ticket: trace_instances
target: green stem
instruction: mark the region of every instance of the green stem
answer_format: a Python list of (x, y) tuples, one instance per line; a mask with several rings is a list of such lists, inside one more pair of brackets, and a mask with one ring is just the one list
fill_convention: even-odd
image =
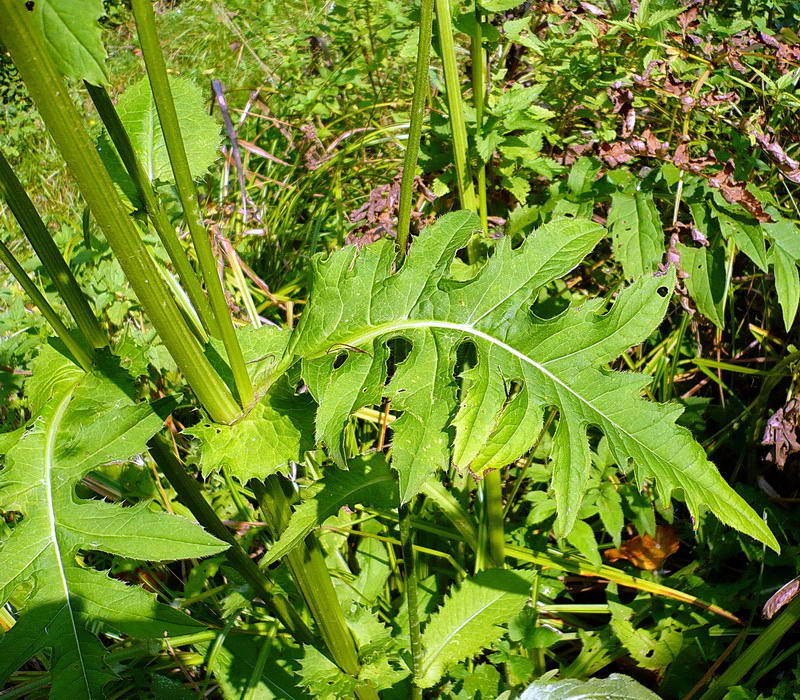
[(85, 83), (88, 92), (127, 172), (131, 177), (144, 205), (152, 224), (165, 248), (181, 283), (185, 289), (206, 331), (212, 335), (218, 335), (216, 322), (208, 300), (191, 265), (185, 250), (178, 239), (163, 207), (160, 203), (108, 93), (105, 88)]
[(198, 200), (187, 157), (168, 78), (164, 59), (155, 25), (155, 17), (151, 0), (132, 0), (131, 4), (144, 60), (178, 193), (206, 287), (215, 319), (226, 351), (241, 405), (246, 407), (254, 401), (254, 395), (252, 385), (234, 328), (211, 246), (209, 235), (203, 224)]
[(405, 590), (408, 614), (411, 660), (412, 687), (411, 696), (413, 700), (422, 700), (422, 690), (416, 683), (423, 659), (418, 602), (418, 584), (411, 526), (409, 503), (400, 504), (398, 511), (400, 540), (404, 565)]
[(425, 482), (422, 488), (422, 493), (433, 501), (456, 528), (465, 542), (473, 551), (477, 552), (479, 547), (479, 534), (470, 516), (455, 497), (438, 481), (438, 480)]
[(459, 195), (462, 207), (477, 212), (475, 192), (468, 162), (467, 134), (462, 103), (461, 85), (457, 65), (453, 30), (449, 0), (436, 0), (436, 10), (440, 51), (444, 69), (449, 117)]
[(428, 93), (428, 72), (432, 34), (433, 0), (421, 0), (419, 34), (414, 84), (409, 128), (402, 175), (399, 206), (397, 237), (398, 250), (397, 255), (398, 263), (404, 259), (408, 243), (413, 192), (413, 186), (418, 156), (426, 97)]
[(488, 558), (496, 566), (504, 566), (505, 554), (504, 513), (502, 502), (502, 483), (500, 470), (493, 470), (485, 474), (484, 481), (485, 509), (487, 522), (487, 530)]
[[(476, 2), (474, 29), (472, 33), (470, 46), (472, 70), (471, 74), (473, 98), (476, 114), (476, 127), (478, 135), (482, 133), (486, 90), (486, 54), (483, 47), (482, 16)], [(481, 163), (477, 172), (478, 186), (478, 207), (482, 229), (486, 236), (488, 233), (488, 214), (486, 184), (486, 163)]]
[(183, 465), (173, 453), (167, 440), (158, 434), (149, 442), (149, 453), (177, 493), (179, 501), (184, 504), (207, 531), (230, 545), (225, 554), (231, 564), (261, 598), (272, 614), (279, 619), (299, 643), (313, 643), (313, 635), (288, 600), (274, 591), (273, 587), (256, 564), (247, 554), (230, 531), (219, 518), (212, 507), (205, 498), (198, 483), (185, 469)]
[[(355, 677), (359, 675), (360, 667), (355, 642), (346, 623), (316, 536), (312, 534), (304, 542), (286, 555), (284, 559), (294, 581), (304, 598), (334, 661), (344, 672)], [(258, 501), (273, 538), (277, 539), (286, 527), (291, 516), (291, 510), (279, 477), (274, 475), (267, 478), (263, 484), (256, 479), (249, 482)], [(374, 690), (362, 687), (356, 691), (360, 700), (377, 700), (378, 696)]]
[(113, 183), (108, 176), (71, 100), (64, 80), (56, 68), (24, 5), (13, 0), (0, 0), (3, 20), (0, 24), (0, 39), (9, 51), (50, 134), (60, 151), (85, 200), (112, 248), (122, 269), (149, 319), (153, 324), (171, 355), (202, 403), (217, 422), (231, 423), (240, 411), (226, 386), (207, 359), (176, 305), (141, 238), (141, 234), (123, 205)]
[(729, 688), (738, 684), (741, 679), (747, 674), (760, 659), (765, 656), (800, 619), (800, 598), (795, 598), (769, 625), (731, 665), (717, 679), (700, 698), (700, 700), (715, 700), (722, 697)]
[(90, 371), (92, 363), (92, 352), (74, 338), (47, 300), (27, 274), (4, 243), (0, 240), (0, 260), (4, 263), (31, 300), (38, 308), (57, 335), (62, 341), (81, 367), (86, 371)]
[(85, 296), (35, 208), (2, 152), (0, 152), (0, 190), (22, 230), (54, 284), (61, 298), (87, 341), (95, 348), (106, 347), (108, 340)]

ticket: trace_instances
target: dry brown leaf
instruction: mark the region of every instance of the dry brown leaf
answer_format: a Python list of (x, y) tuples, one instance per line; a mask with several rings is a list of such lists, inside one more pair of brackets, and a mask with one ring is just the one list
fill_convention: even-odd
[(655, 538), (647, 534), (634, 537), (623, 543), (619, 549), (609, 549), (604, 552), (605, 557), (612, 563), (621, 559), (628, 560), (638, 568), (646, 570), (655, 570), (661, 568), (666, 559), (680, 548), (676, 530), (671, 527), (658, 524), (656, 530)]

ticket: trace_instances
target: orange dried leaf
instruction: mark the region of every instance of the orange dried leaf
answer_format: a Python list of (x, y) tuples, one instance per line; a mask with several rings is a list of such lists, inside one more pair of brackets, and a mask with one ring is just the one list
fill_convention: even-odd
[(604, 552), (605, 557), (612, 563), (622, 558), (629, 561), (638, 568), (646, 570), (655, 570), (661, 568), (666, 558), (675, 553), (679, 547), (679, 541), (675, 529), (668, 526), (657, 525), (655, 538), (648, 534), (634, 537), (623, 543), (619, 549), (609, 549)]

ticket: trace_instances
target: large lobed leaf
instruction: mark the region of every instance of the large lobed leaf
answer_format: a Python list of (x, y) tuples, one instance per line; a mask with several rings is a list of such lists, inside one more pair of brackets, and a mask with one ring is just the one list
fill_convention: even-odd
[[(722, 478), (688, 431), (674, 423), (682, 410), (675, 404), (662, 405), (641, 398), (648, 376), (610, 371), (605, 366), (628, 349), (646, 339), (664, 317), (675, 277), (673, 269), (661, 278), (648, 273), (621, 291), (608, 312), (605, 301), (597, 298), (547, 321), (532, 315), (531, 306), (541, 288), (576, 267), (606, 233), (600, 226), (585, 220), (561, 219), (539, 228), (516, 250), (507, 238), (499, 242), (492, 257), (472, 279), (463, 282), (448, 278), (449, 267), (477, 227), (476, 217), (466, 211), (446, 215), (417, 237), (401, 270), (393, 273), (393, 242), (384, 239), (359, 251), (351, 246), (314, 262), (314, 284), (308, 307), (287, 348), (287, 359), (302, 357), (302, 374), (319, 405), (316, 424), (317, 437), (341, 466), (347, 466), (342, 431), (352, 412), (388, 397), (401, 416), (393, 424), (393, 467), (399, 475), (401, 501), (407, 502), (436, 471), (452, 463), (477, 475), (508, 464), (533, 446), (546, 407), (556, 407), (559, 416), (552, 457), (552, 483), (558, 508), (556, 532), (565, 537), (572, 530), (590, 474), (588, 426), (596, 426), (606, 435), (612, 456), (624, 469), (631, 463), (639, 485), (653, 479), (663, 503), (679, 488), (694, 518), (705, 506), (724, 522), (777, 549), (777, 542), (767, 526)], [(403, 337), (412, 344), (410, 352), (387, 383), (388, 340)], [(460, 390), (454, 377), (458, 348), (464, 341), (473, 344), (478, 362), (466, 373)]]
[(207, 556), (225, 549), (226, 545), (183, 517), (149, 511), (145, 502), (132, 507), (78, 498), (74, 488), (81, 478), (102, 464), (129, 458), (146, 450), (146, 441), (162, 427), (162, 418), (147, 404), (136, 404), (127, 396), (124, 378), (78, 373), (54, 353), (46, 353), (52, 367), (42, 369), (43, 378), (35, 387), (40, 400), (47, 396), (39, 414), (18, 434), (5, 454), (5, 466), (0, 473), (0, 509), (21, 513), (21, 521), (0, 546), (0, 604), (13, 600), (21, 615), (14, 626), (0, 638), (0, 682), (36, 654), (52, 650), (52, 697), (100, 698), (102, 686), (114, 676), (103, 660), (104, 648), (90, 629), (107, 628), (141, 638), (159, 638), (163, 633), (182, 634), (197, 631), (199, 625), (184, 614), (156, 603), (155, 596), (79, 563), (80, 552), (96, 550), (131, 558), (158, 561)]

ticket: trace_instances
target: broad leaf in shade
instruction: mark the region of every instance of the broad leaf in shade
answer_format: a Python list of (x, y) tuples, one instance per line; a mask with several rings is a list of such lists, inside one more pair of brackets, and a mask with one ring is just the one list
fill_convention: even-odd
[(79, 80), (85, 80), (94, 85), (108, 84), (105, 61), (106, 54), (102, 39), (101, 28), (98, 21), (105, 13), (102, 0), (36, 0), (26, 5), (31, 22), (41, 34), (50, 55), (63, 74)]
[(608, 219), (608, 225), (611, 231), (614, 251), (623, 268), (626, 277), (634, 279), (654, 272), (664, 253), (664, 236), (659, 215), (650, 192), (638, 190), (632, 191), (624, 190), (613, 194)]
[(499, 626), (508, 622), (520, 611), (529, 598), (531, 585), (530, 572), (519, 572), (501, 569), (488, 569), (465, 581), (447, 597), (442, 605), (432, 616), (422, 634), (423, 657), (418, 674), (418, 684), (424, 688), (434, 685), (453, 664), (476, 655), (502, 636), (504, 632)]
[[(170, 183), (174, 180), (166, 147), (157, 112), (148, 81), (146, 77), (128, 87), (118, 100), (117, 110), (145, 173), (152, 182)], [(170, 84), (192, 177), (199, 178), (204, 174), (219, 155), (220, 129), (216, 121), (208, 114), (200, 88), (189, 79), (171, 75)], [(135, 189), (107, 136), (103, 135), (100, 140), (99, 147), (100, 154), (113, 177), (125, 193), (135, 193)]]
[(305, 500), (295, 509), (286, 528), (261, 562), (262, 567), (276, 561), (296, 546), (315, 528), (320, 526), (328, 518), (337, 514), (342, 507), (366, 503), (376, 507), (391, 508), (397, 504), (396, 483), (382, 453), (352, 459), (348, 470), (328, 470), (321, 489), (312, 497)]
[[(299, 651), (266, 636), (262, 641), (251, 640), (243, 636), (229, 635), (222, 635), (221, 644), (201, 644), (197, 647), (206, 655), (212, 673), (219, 683), (223, 697), (227, 700), (240, 700), (243, 696), (253, 700), (310, 700), (310, 696), (297, 686), (295, 658)], [(263, 664), (261, 675), (254, 679), (253, 676), (259, 664), (259, 654), (264, 652), (263, 645), (267, 645), (267, 657)], [(212, 645), (214, 649), (213, 655), (211, 651)]]
[(227, 546), (190, 521), (177, 516), (149, 511), (145, 502), (133, 507), (77, 498), (75, 487), (82, 477), (107, 462), (125, 460), (146, 450), (146, 441), (162, 427), (162, 418), (147, 404), (135, 404), (128, 396), (123, 382), (96, 375), (78, 375), (67, 371), (68, 381), (50, 381), (50, 398), (5, 455), (5, 466), (0, 473), (0, 509), (19, 512), (23, 518), (0, 546), (0, 604), (13, 599), (20, 618), (0, 639), (0, 681), (35, 655), (49, 649), (52, 654), (52, 693), (53, 697), (100, 698), (103, 685), (114, 677), (104, 662), (104, 647), (91, 630), (107, 628), (139, 638), (157, 638), (165, 634), (191, 633), (200, 627), (189, 616), (157, 603), (154, 596), (138, 587), (129, 586), (81, 563), (80, 553), (95, 550), (130, 558), (160, 561), (207, 556), (223, 550)]
[[(386, 396), (401, 416), (392, 423), (392, 466), (398, 473), (401, 500), (407, 503), (436, 472), (452, 463), (477, 473), (506, 464), (528, 451), (537, 437), (544, 408), (555, 407), (559, 414), (552, 457), (552, 482), (558, 508), (557, 535), (564, 537), (572, 530), (590, 474), (588, 426), (600, 428), (618, 465), (632, 464), (639, 485), (653, 479), (663, 503), (679, 488), (694, 518), (707, 506), (718, 518), (777, 549), (777, 542), (767, 526), (724, 481), (688, 431), (674, 423), (682, 410), (674, 404), (661, 405), (641, 398), (650, 377), (610, 371), (605, 367), (627, 349), (643, 341), (663, 320), (675, 279), (674, 269), (660, 278), (649, 273), (619, 293), (609, 310), (606, 300), (594, 299), (546, 321), (531, 314), (531, 304), (544, 286), (575, 268), (605, 234), (604, 229), (586, 220), (558, 219), (538, 229), (517, 250), (504, 238), (481, 270), (467, 282), (447, 278), (457, 251), (465, 246), (478, 223), (468, 211), (445, 215), (416, 238), (400, 271), (393, 272), (394, 252), (391, 241), (383, 240), (359, 250), (351, 246), (314, 262), (314, 284), (307, 309), (288, 345), (284, 366), (302, 357), (302, 374), (319, 405), (316, 435), (344, 467), (343, 428), (353, 412)], [(412, 347), (387, 384), (387, 341), (402, 336)], [(463, 341), (474, 345), (476, 362), (466, 375), (460, 392), (454, 377), (458, 348)]]

